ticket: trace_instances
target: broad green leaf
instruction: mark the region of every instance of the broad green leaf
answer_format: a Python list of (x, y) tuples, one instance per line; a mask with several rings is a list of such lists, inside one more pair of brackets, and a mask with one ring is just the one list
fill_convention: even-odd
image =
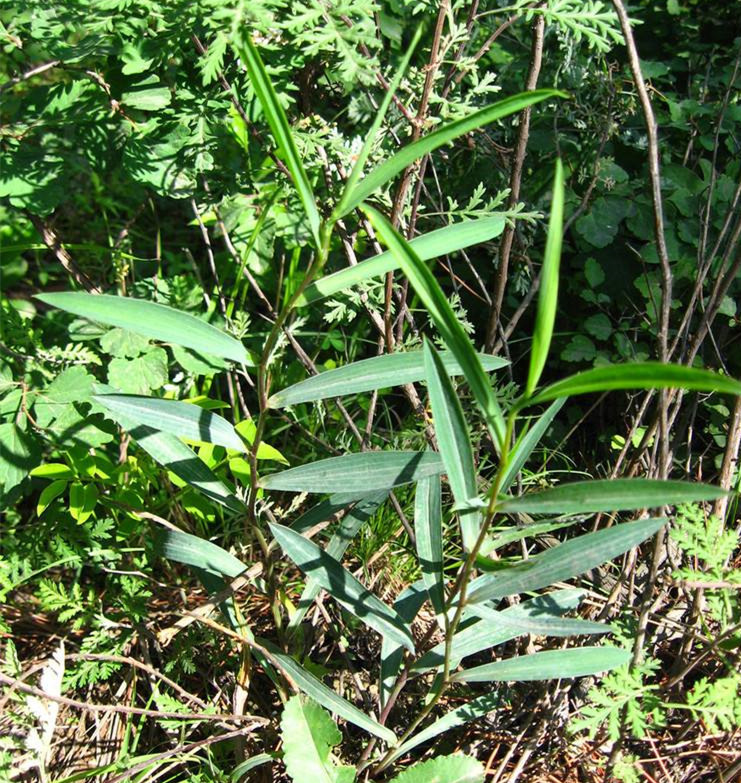
[[(467, 608), (462, 625), (453, 638), (451, 653), (451, 664), (456, 665), (464, 658), (508, 641), (527, 632), (519, 630), (513, 623), (518, 620), (537, 619), (544, 620), (548, 619), (557, 620), (560, 616), (577, 607), (585, 591), (573, 588), (567, 588), (533, 598), (503, 610), (500, 614), (505, 615), (509, 625), (498, 621), (493, 622), (476, 618), (471, 607)], [(444, 662), (445, 645), (444, 641), (426, 653), (412, 666), (412, 673), (419, 674), (433, 668), (441, 667)]]
[(512, 484), (557, 414), (565, 403), (566, 399), (562, 398), (553, 402), (545, 412), (538, 417), (536, 421), (518, 441), (510, 453), (506, 468), (500, 481), (500, 491), (505, 492)]
[(516, 498), (502, 500), (497, 506), (497, 510), (503, 513), (564, 514), (571, 513), (579, 514), (612, 511), (622, 511), (712, 500), (722, 497), (728, 493), (717, 487), (700, 483), (646, 479), (607, 479), (567, 483), (538, 492), (526, 494)]
[(481, 696), (452, 710), (436, 721), (420, 731), (394, 750), (385, 763), (386, 767), (419, 745), (430, 740), (459, 726), (463, 725), (489, 713), (501, 706), (501, 697), (496, 691)]
[(470, 340), (433, 275), (401, 236), (379, 212), (366, 204), (364, 208), (381, 239), (397, 259), (401, 268), (419, 297), (448, 348), (456, 358), (467, 382), (490, 430), (495, 446), (501, 447), (505, 431), (504, 418), (491, 385)]
[(129, 422), (135, 422), (138, 426), (142, 426), (171, 434), (190, 441), (210, 443), (246, 453), (245, 444), (229, 422), (216, 414), (190, 403), (144, 396), (132, 395), (105, 394), (92, 396), (94, 400), (108, 410), (114, 419), (120, 423), (120, 417)]
[(285, 553), (304, 573), (307, 577), (311, 577), (339, 603), (369, 627), (408, 649), (414, 652), (414, 641), (405, 623), (393, 609), (385, 604), (366, 588), (335, 559), (326, 553), (312, 541), (286, 527), (276, 524), (270, 524), (271, 531)]
[(729, 377), (701, 369), (657, 362), (645, 362), (628, 364), (603, 366), (582, 372), (551, 384), (530, 398), (519, 402), (518, 408), (550, 401), (562, 397), (597, 392), (625, 389), (655, 389), (678, 388), (697, 391), (712, 392), (735, 395), (741, 395), (741, 382)]
[(331, 712), (338, 715), (354, 725), (381, 739), (390, 744), (395, 744), (396, 738), (391, 730), (383, 726), (336, 693), (279, 648), (263, 639), (258, 639), (261, 644), (270, 651), (272, 658), (296, 685), (299, 689)]
[(609, 625), (578, 619), (564, 618), (552, 615), (514, 616), (509, 615), (504, 611), (497, 611), (483, 604), (472, 604), (469, 609), (470, 613), (477, 616), (493, 625), (499, 624), (505, 627), (510, 627), (518, 632), (523, 634), (527, 633), (542, 636), (549, 636), (562, 637), (580, 635), (591, 635), (608, 633), (612, 630)]
[(443, 571), (443, 559), (441, 489), (439, 476), (421, 479), (416, 486), (414, 517), (414, 524), (417, 553), (422, 573), (422, 578), (435, 612), (441, 616), (445, 610)]
[(438, 781), (442, 783), (484, 783), (485, 770), (481, 762), (469, 756), (461, 755), (436, 756), (424, 762), (417, 763), (392, 779), (391, 783), (434, 783)]
[(558, 296), (559, 271), (563, 228), (564, 196), (564, 175), (562, 162), (559, 157), (556, 162), (551, 209), (547, 239), (542, 268), (537, 311), (531, 350), (529, 370), (524, 397), (530, 397), (536, 387), (545, 366), (554, 326)]
[(356, 187), (346, 200), (342, 212), (336, 215), (339, 219), (364, 201), (408, 166), (425, 155), (461, 136), (507, 116), (515, 114), (528, 107), (550, 98), (567, 97), (565, 93), (550, 89), (539, 89), (512, 96), (473, 113), (467, 117), (446, 124), (416, 141), (400, 149), (396, 154), (373, 169)]
[(506, 570), (480, 576), (471, 582), (469, 589), (469, 602), (473, 603), (491, 600), (518, 593), (532, 591), (571, 578), (609, 561), (635, 547), (654, 534), (666, 523), (667, 519), (657, 518), (625, 523), (577, 537), (547, 550)]
[(245, 348), (239, 341), (207, 323), (193, 316), (162, 304), (125, 297), (74, 292), (63, 292), (48, 294), (40, 294), (35, 297), (47, 304), (88, 319), (105, 324), (119, 327), (143, 336), (182, 346), (247, 365), (251, 364)]
[(205, 572), (232, 580), (247, 570), (247, 566), (236, 557), (217, 545), (203, 538), (174, 529), (165, 528), (158, 530), (157, 536), (158, 544), (164, 557), (171, 560), (200, 569)]
[(257, 49), (250, 38), (251, 33), (248, 29), (234, 48), (247, 69), (251, 84), (260, 103), (278, 149), (278, 154), (287, 166), (307, 217), (316, 248), (321, 244), (320, 233), (320, 218), (311, 186), (293, 138), (288, 120)]
[(346, 206), (363, 171), (391, 102), (406, 71), (412, 55), (421, 37), (424, 27), (420, 23), (395, 74), (388, 87), (376, 114), (374, 121), (366, 136), (365, 140), (343, 189), (342, 195), (333, 212), (332, 222), (350, 210)]
[(53, 481), (43, 489), (40, 494), (36, 509), (37, 516), (41, 516), (51, 503), (64, 492), (68, 484), (65, 479), (58, 479)]
[[(409, 243), (421, 260), (433, 259), (493, 239), (501, 234), (506, 224), (505, 214), (492, 213), (484, 217), (455, 223), (414, 238)], [(389, 250), (324, 277), (309, 285), (297, 301), (297, 306), (306, 305), (350, 288), (367, 279), (380, 276), (398, 268), (399, 263)]]
[(319, 783), (353, 783), (355, 776), (355, 768), (348, 766), (338, 766), (331, 753), (331, 749), (342, 741), (342, 735), (337, 726), (326, 711), (314, 701), (300, 694), (290, 698), (284, 707), (280, 726), (283, 745), (283, 760), (288, 774), (295, 783), (304, 783), (307, 779)]
[(50, 479), (70, 479), (74, 477), (74, 473), (70, 467), (63, 463), (46, 463), (31, 470), (29, 475), (36, 477)]
[(260, 486), (267, 489), (301, 492), (355, 494), (357, 498), (370, 493), (417, 481), (422, 478), (442, 473), (444, 469), (438, 454), (430, 451), (374, 451), (329, 458), (280, 472), (260, 479)]
[[(381, 653), (380, 678), (380, 702), (382, 707), (385, 705), (401, 669), (404, 647), (385, 637), (382, 639)], [(407, 588), (398, 596), (394, 603), (394, 609), (404, 622), (411, 625), (420, 609), (428, 597), (423, 582), (418, 581)]]
[[(382, 492), (361, 500), (345, 514), (331, 538), (325, 550), (328, 555), (340, 561), (350, 543), (362, 526), (376, 511), (385, 500), (388, 494), (387, 492)], [(289, 628), (298, 626), (302, 621), (306, 613), (321, 590), (320, 584), (313, 579), (309, 579), (288, 625)], [(291, 529), (296, 531), (296, 527), (292, 524)]]
[[(470, 436), (459, 400), (443, 364), (432, 345), (426, 339), (423, 349), (426, 375), (434, 428), (440, 453), (457, 507), (463, 509), (478, 497), (476, 477)], [(464, 548), (469, 551), (473, 548), (479, 535), (481, 519), (477, 509), (459, 511)]]
[[(309, 402), (417, 382), (425, 378), (424, 358), (422, 350), (387, 354), (355, 362), (336, 369), (326, 371), (286, 388), (269, 398), (269, 405), (275, 409), (305, 402)], [(464, 372), (452, 352), (446, 351), (439, 354), (448, 375), (459, 375)], [(508, 361), (486, 354), (477, 354), (485, 371), (496, 370), (507, 365)]]
[(72, 517), (79, 524), (83, 524), (92, 514), (96, 506), (99, 495), (97, 487), (91, 483), (82, 485), (80, 482), (75, 482), (70, 486), (69, 499), (69, 510)]
[(628, 664), (632, 655), (630, 650), (611, 647), (585, 647), (576, 649), (546, 651), (495, 662), (455, 673), (453, 679), (459, 682), (526, 681), (569, 678), (593, 675)]

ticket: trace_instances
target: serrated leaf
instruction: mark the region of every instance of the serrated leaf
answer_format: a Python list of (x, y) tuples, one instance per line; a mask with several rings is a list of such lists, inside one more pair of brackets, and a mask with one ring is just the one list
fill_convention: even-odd
[(205, 442), (242, 452), (246, 451), (244, 443), (230, 423), (216, 414), (197, 405), (184, 402), (137, 395), (104, 394), (92, 396), (94, 400), (108, 410), (114, 419), (120, 423), (122, 420), (141, 426), (168, 433), (193, 442)]
[(667, 519), (657, 518), (625, 523), (569, 540), (527, 560), (495, 574), (485, 574), (472, 581), (469, 587), (469, 602), (474, 603), (538, 589), (571, 578), (609, 561), (635, 547), (654, 534), (666, 523)]
[(380, 490), (385, 490), (443, 472), (443, 465), (437, 453), (427, 451), (377, 451), (358, 453), (325, 459), (260, 478), (260, 486), (266, 489), (301, 492), (354, 494), (358, 498)]
[[(269, 400), (270, 407), (280, 408), (305, 402), (309, 402), (417, 382), (425, 378), (423, 351), (410, 351), (383, 355), (355, 362), (336, 369), (326, 371), (286, 388), (272, 396)], [(461, 375), (463, 370), (453, 354), (449, 350), (439, 354), (448, 375)], [(486, 354), (477, 354), (485, 371), (492, 371), (508, 365), (508, 361)]]
[(382, 602), (336, 560), (325, 552), (313, 542), (289, 528), (276, 524), (270, 524), (271, 531), (285, 553), (307, 576), (312, 578), (339, 603), (369, 627), (413, 652), (414, 642), (410, 632), (405, 623), (392, 608)]
[(352, 783), (356, 777), (354, 768), (347, 766), (338, 766), (332, 757), (331, 749), (342, 741), (341, 733), (326, 711), (314, 701), (302, 695), (297, 695), (290, 698), (284, 708), (281, 720), (281, 735), (283, 743), (283, 759), (287, 772), (295, 783), (304, 783), (307, 779), (319, 783)]
[[(506, 221), (504, 214), (493, 213), (481, 218), (455, 223), (414, 238), (408, 243), (422, 261), (440, 257), (492, 239), (500, 235), (504, 229)], [(324, 277), (309, 285), (297, 300), (297, 306), (307, 305), (342, 291), (346, 291), (365, 280), (382, 275), (399, 268), (399, 262), (389, 250)]]
[(624, 665), (630, 662), (632, 655), (631, 650), (609, 647), (585, 647), (575, 649), (546, 651), (495, 662), (455, 673), (451, 679), (460, 682), (527, 681), (554, 679), (564, 679), (598, 674)]
[(497, 509), (503, 513), (560, 514), (581, 514), (597, 512), (634, 510), (717, 499), (727, 494), (723, 489), (709, 485), (691, 482), (648, 479), (609, 479), (567, 483), (538, 492), (526, 494), (516, 498), (506, 499), (497, 504)]
[[(429, 341), (425, 341), (423, 350), (426, 376), (434, 427), (440, 453), (456, 505), (462, 509), (478, 498), (477, 486), (470, 435), (459, 400), (442, 362)], [(464, 548), (469, 552), (474, 546), (479, 534), (481, 519), (479, 511), (471, 509), (459, 512)]]
[(406, 770), (394, 778), (390, 783), (483, 783), (485, 772), (483, 765), (477, 760), (471, 757), (462, 755), (451, 755), (447, 756), (439, 756), (417, 764)]
[(50, 294), (40, 294), (34, 297), (47, 304), (94, 321), (122, 328), (149, 338), (179, 345), (201, 352), (249, 365), (249, 357), (243, 345), (237, 340), (194, 316), (164, 305), (144, 300), (108, 295), (96, 295), (78, 292), (62, 292)]

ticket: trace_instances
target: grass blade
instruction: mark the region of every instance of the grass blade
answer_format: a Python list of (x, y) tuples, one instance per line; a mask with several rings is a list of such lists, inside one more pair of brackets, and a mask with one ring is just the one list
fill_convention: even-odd
[(321, 245), (320, 232), (321, 221), (311, 185), (294, 142), (288, 120), (257, 49), (252, 42), (249, 29), (234, 46), (238, 56), (246, 66), (251, 84), (260, 103), (278, 148), (278, 153), (289, 171), (307, 217), (316, 248)]
[[(460, 508), (464, 509), (478, 496), (472, 446), (467, 426), (459, 400), (442, 362), (430, 342), (426, 340), (423, 349), (426, 375), (434, 428), (440, 452), (456, 504)], [(480, 529), (480, 515), (478, 511), (470, 509), (459, 511), (464, 548), (469, 551), (475, 545)]]
[(669, 481), (650, 479), (615, 479), (572, 482), (534, 493), (530, 493), (499, 503), (496, 508), (504, 513), (526, 512), (531, 514), (550, 513), (561, 514), (633, 510), (719, 499), (728, 493), (717, 487), (705, 484), (680, 481)]
[(470, 387), (474, 397), (485, 419), (497, 447), (501, 447), (504, 437), (505, 428), (503, 415), (492, 388), (474, 348), (432, 273), (418, 257), (410, 246), (380, 213), (366, 204), (364, 208), (381, 239), (398, 261), (401, 268), (425, 307), (448, 348), (456, 358)]
[(586, 647), (573, 649), (545, 651), (487, 664), (454, 674), (452, 679), (459, 682), (524, 681), (570, 678), (593, 675), (613, 669), (629, 663), (632, 654), (630, 650), (610, 647)]
[(126, 421), (135, 423), (137, 427), (142, 426), (168, 433), (191, 441), (209, 443), (242, 452), (246, 451), (246, 446), (231, 424), (223, 418), (197, 405), (175, 400), (170, 400), (145, 396), (117, 394), (93, 395), (93, 400), (107, 409), (115, 420), (121, 422), (121, 417)]
[(547, 239), (543, 262), (536, 319), (532, 343), (529, 372), (526, 384), (525, 397), (531, 396), (539, 380), (546, 362), (552, 336), (556, 313), (563, 225), (564, 201), (564, 174), (561, 160), (557, 159), (554, 179), (551, 209)]
[(77, 292), (62, 292), (36, 295), (37, 299), (49, 305), (96, 322), (122, 328), (140, 335), (247, 365), (252, 363), (244, 346), (237, 340), (199, 318), (162, 304), (125, 297)]
[[(453, 224), (427, 233), (413, 239), (409, 243), (421, 260), (433, 259), (493, 239), (501, 234), (506, 224), (506, 220), (503, 214), (493, 213), (485, 217)], [(306, 305), (350, 288), (367, 279), (380, 276), (398, 268), (398, 261), (388, 250), (378, 255), (324, 277), (309, 285), (297, 301), (297, 306)]]
[(650, 518), (617, 525), (607, 529), (583, 535), (558, 545), (528, 560), (515, 565), (506, 570), (482, 575), (470, 583), (469, 602), (474, 603), (502, 598), (509, 595), (536, 590), (549, 585), (575, 577), (597, 566), (607, 562), (635, 547), (654, 534), (668, 522), (662, 518)]
[(439, 475), (420, 480), (417, 485), (415, 497), (414, 524), (417, 552), (422, 573), (422, 579), (435, 612), (441, 616), (445, 610), (445, 603), (443, 585), (443, 560), (441, 490)]
[(280, 472), (260, 479), (260, 486), (266, 489), (302, 492), (355, 494), (359, 498), (373, 492), (390, 489), (396, 486), (413, 482), (425, 477), (442, 473), (444, 468), (439, 455), (431, 451), (374, 451), (329, 458)]
[(336, 560), (325, 552), (313, 542), (289, 528), (276, 524), (270, 524), (271, 531), (285, 553), (306, 575), (314, 580), (338, 602), (370, 628), (377, 631), (383, 636), (413, 652), (414, 648), (414, 641), (405, 623), (393, 609), (385, 604), (366, 588)]
[(645, 362), (619, 365), (610, 365), (596, 368), (579, 373), (549, 385), (532, 397), (518, 402), (517, 407), (521, 408), (554, 400), (563, 397), (596, 392), (630, 389), (656, 389), (679, 388), (696, 391), (713, 392), (735, 395), (741, 395), (741, 382), (727, 376), (701, 369), (657, 362)]
[[(424, 356), (422, 351), (411, 351), (383, 355), (351, 363), (342, 367), (324, 372), (293, 385), (273, 395), (269, 400), (269, 405), (275, 408), (375, 390), (419, 381), (425, 378)], [(447, 375), (460, 375), (463, 371), (452, 352), (446, 351), (439, 354)], [(496, 370), (509, 364), (505, 359), (485, 354), (477, 354), (485, 371)]]
[(540, 89), (522, 93), (509, 97), (482, 109), (462, 119), (446, 124), (416, 141), (402, 148), (394, 155), (373, 169), (355, 188), (344, 201), (343, 211), (337, 213), (336, 217), (340, 218), (352, 210), (416, 160), (459, 137), (507, 116), (518, 113), (523, 109), (548, 99), (558, 97), (568, 97), (565, 93), (551, 89)]

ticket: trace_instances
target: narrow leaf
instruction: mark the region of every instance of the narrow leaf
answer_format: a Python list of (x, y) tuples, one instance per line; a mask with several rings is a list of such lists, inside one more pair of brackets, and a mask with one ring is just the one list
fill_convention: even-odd
[(109, 295), (97, 295), (79, 292), (63, 292), (36, 295), (37, 299), (47, 304), (82, 317), (101, 323), (122, 328), (140, 335), (247, 365), (252, 365), (246, 350), (239, 341), (195, 316), (177, 310), (168, 306), (143, 300)]
[(366, 588), (336, 560), (325, 552), (313, 542), (289, 528), (276, 524), (271, 524), (270, 529), (285, 553), (306, 575), (314, 580), (344, 607), (371, 628), (408, 649), (414, 652), (414, 641), (406, 625), (394, 610), (385, 604)]
[(168, 559), (199, 569), (213, 575), (233, 579), (247, 570), (247, 566), (236, 557), (217, 545), (207, 540), (185, 532), (168, 528), (158, 529), (157, 540), (162, 556)]
[(229, 422), (215, 413), (195, 405), (180, 401), (134, 395), (104, 394), (106, 395), (94, 395), (92, 399), (107, 409), (115, 420), (121, 423), (121, 417), (127, 421), (136, 422), (137, 426), (142, 426), (168, 433), (191, 441), (209, 443), (238, 451), (246, 452), (245, 444)]
[(417, 485), (415, 499), (414, 524), (417, 552), (422, 573), (422, 578), (434, 610), (439, 615), (443, 615), (445, 608), (443, 574), (442, 513), (441, 504), (441, 489), (439, 476), (436, 476), (420, 480)]
[(604, 366), (582, 372), (549, 385), (529, 399), (524, 399), (517, 404), (519, 408), (550, 401), (562, 397), (597, 392), (625, 389), (655, 389), (678, 388), (697, 391), (712, 392), (735, 395), (741, 395), (741, 382), (727, 376), (701, 369), (657, 362), (647, 362)]
[(438, 454), (430, 451), (374, 451), (329, 458), (280, 472), (261, 478), (260, 485), (266, 489), (317, 493), (340, 492), (347, 494), (357, 493), (355, 497), (361, 497), (375, 491), (391, 489), (396, 486), (413, 482), (425, 477), (442, 473), (444, 468)]
[(495, 444), (500, 448), (503, 441), (505, 428), (503, 415), (492, 388), (473, 346), (432, 273), (418, 257), (403, 238), (377, 210), (365, 205), (364, 207), (381, 239), (397, 259), (401, 268), (419, 297), (448, 348), (456, 357), (468, 384), (489, 428)]
[[(427, 339), (423, 349), (427, 382), (434, 427), (440, 452), (456, 504), (460, 508), (464, 508), (478, 497), (473, 455), (468, 429), (459, 400), (442, 362)], [(460, 512), (461, 525), (464, 548), (469, 551), (474, 547), (480, 531), (480, 513), (472, 509)]]
[(640, 520), (622, 524), (572, 539), (503, 571), (480, 576), (471, 583), (469, 591), (469, 602), (474, 603), (538, 589), (571, 578), (609, 561), (635, 547), (654, 534), (666, 523), (666, 518)]
[(559, 514), (633, 510), (718, 499), (728, 493), (724, 490), (707, 484), (679, 481), (667, 481), (651, 479), (615, 479), (572, 482), (534, 493), (530, 493), (498, 503), (496, 508), (503, 513), (527, 512), (531, 514), (550, 513)]
[[(452, 224), (414, 238), (409, 243), (422, 261), (440, 257), (477, 244), (488, 241), (500, 235), (504, 229), (506, 221), (504, 214), (492, 213), (484, 217)], [(297, 306), (306, 305), (350, 288), (367, 279), (378, 277), (399, 267), (399, 262), (388, 250), (378, 255), (324, 277), (309, 285), (297, 301)]]
[[(387, 354), (355, 362), (336, 369), (326, 371), (284, 389), (269, 399), (269, 405), (275, 409), (305, 402), (309, 402), (417, 382), (425, 378), (424, 358), (422, 350)], [(461, 375), (463, 370), (453, 354), (447, 350), (439, 354), (448, 375)], [(509, 364), (505, 359), (485, 354), (477, 354), (485, 371), (496, 370)]]
[(454, 674), (452, 678), (459, 682), (526, 681), (569, 678), (593, 675), (613, 669), (629, 663), (632, 653), (628, 650), (610, 647), (585, 647), (566, 650), (554, 650), (535, 653), (480, 666)]
[(395, 744), (396, 738), (392, 731), (379, 723), (333, 691), (291, 657), (282, 652), (280, 648), (262, 639), (257, 640), (271, 653), (271, 657), (280, 667), (295, 683), (298, 688), (331, 712), (340, 716), (350, 723), (391, 744)]
[(251, 84), (260, 103), (278, 149), (278, 154), (287, 166), (307, 217), (316, 248), (320, 247), (320, 218), (311, 185), (294, 142), (288, 120), (257, 49), (250, 38), (251, 33), (248, 29), (235, 48), (238, 56), (246, 66)]
[(542, 268), (537, 311), (531, 351), (529, 372), (526, 384), (525, 397), (531, 396), (539, 380), (545, 366), (554, 326), (557, 304), (560, 261), (563, 227), (564, 197), (564, 175), (562, 162), (559, 157), (556, 162), (556, 168), (553, 184), (551, 209), (547, 239)]
[(499, 624), (513, 629), (522, 634), (527, 633), (542, 636), (564, 637), (578, 635), (591, 635), (608, 633), (612, 630), (609, 625), (578, 619), (565, 618), (551, 615), (535, 616), (512, 616), (503, 611), (497, 611), (483, 604), (472, 604), (469, 612), (494, 625)]
[(337, 214), (338, 219), (348, 213), (416, 160), (459, 137), (507, 116), (518, 113), (523, 109), (548, 99), (558, 97), (567, 97), (565, 93), (550, 89), (540, 89), (517, 94), (477, 111), (462, 119), (446, 124), (416, 141), (400, 149), (396, 154), (379, 165), (360, 181), (354, 190), (345, 201), (343, 211)]

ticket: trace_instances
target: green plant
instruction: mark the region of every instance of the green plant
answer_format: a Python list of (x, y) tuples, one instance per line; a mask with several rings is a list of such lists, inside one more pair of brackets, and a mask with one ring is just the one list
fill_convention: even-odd
[[(601, 367), (540, 387), (551, 341), (556, 309), (564, 203), (563, 169), (557, 160), (550, 220), (525, 391), (505, 408), (499, 401), (478, 354), (427, 264), (367, 199), (418, 158), (474, 128), (560, 94), (546, 89), (509, 98), (422, 136), (360, 178), (373, 139), (369, 137), (329, 217), (322, 216), (279, 98), (251, 38), (237, 36), (235, 46), (245, 65), (287, 171), (297, 191), (308, 229), (308, 262), (302, 279), (277, 313), (254, 364), (241, 341), (188, 314), (150, 302), (81, 293), (43, 294), (41, 301), (87, 318), (238, 364), (255, 374), (259, 412), (250, 430), (240, 430), (212, 410), (188, 402), (101, 390), (90, 398), (171, 472), (244, 520), (262, 555), (262, 579), (275, 616), (277, 641), (256, 636), (244, 620), (237, 602), (226, 594), (225, 612), (236, 637), (274, 678), (277, 672), (319, 704), (294, 696), (284, 711), (285, 759), (289, 773), (306, 760), (307, 743), (296, 744), (294, 730), (313, 737), (312, 763), (327, 780), (353, 780), (358, 768), (377, 776), (418, 745), (492, 709), (491, 693), (477, 696), (473, 687), (465, 704), (428, 722), (450, 688), (478, 682), (519, 681), (592, 675), (627, 663), (630, 651), (606, 645), (542, 651), (459, 669), (460, 660), (525, 633), (560, 636), (605, 634), (610, 626), (562, 617), (576, 599), (570, 591), (547, 592), (501, 612), (496, 601), (518, 593), (530, 594), (580, 574), (639, 545), (666, 525), (666, 517), (641, 519), (579, 536), (527, 560), (500, 568), (496, 562), (497, 541), (489, 535), (495, 521), (521, 514), (562, 517), (573, 524), (586, 513), (634, 510), (716, 499), (725, 492), (705, 484), (645, 479), (575, 481), (537, 492), (511, 494), (515, 476), (539, 441), (529, 433), (543, 434), (536, 418), (522, 425), (523, 410), (595, 390), (684, 388), (741, 395), (741, 383), (700, 369), (649, 362)], [(294, 314), (311, 291), (314, 298), (337, 284), (322, 282), (337, 223), (360, 206), (388, 250), (382, 265), (378, 259), (353, 268), (352, 284), (391, 269), (401, 269), (450, 354), (442, 355), (426, 340), (422, 352), (405, 352), (347, 365), (273, 393), (270, 382), (276, 349)], [(279, 408), (421, 380), (427, 383), (436, 451), (366, 451), (317, 461), (273, 473), (262, 472), (260, 451), (271, 415)], [(385, 685), (380, 717), (364, 712), (315, 677), (308, 662), (297, 660), (296, 637), (283, 629), (276, 546), (317, 586), (383, 639), (381, 667)], [(342, 565), (340, 540), (322, 549), (306, 532), (339, 509), (410, 483), (416, 483), (415, 532), (422, 582), (392, 607), (379, 599)], [(164, 556), (195, 567), (212, 594), (249, 570), (239, 559), (207, 540), (167, 527), (160, 534)], [(485, 479), (476, 473), (470, 430), (450, 374), (462, 374), (497, 453), (496, 471)], [(240, 454), (246, 462), (243, 487), (233, 491), (182, 442), (182, 438)], [(361, 756), (348, 765), (335, 765), (328, 752), (339, 741), (336, 729), (318, 704), (373, 735)], [(334, 495), (287, 526), (276, 522), (265, 495), (277, 491)], [(427, 672), (434, 672), (420, 710), (395, 733), (389, 725), (394, 707), (408, 685)], [(441, 473), (447, 476), (453, 503), (447, 516), (458, 519), (462, 546), (456, 562), (444, 562)], [(472, 781), (481, 777), (474, 761), (436, 759), (400, 775), (399, 780), (415, 780), (438, 766), (452, 781), (462, 768)], [(423, 638), (443, 633), (440, 644), (419, 647), (411, 632), (411, 622), (426, 599), (434, 611)], [(357, 522), (339, 534), (349, 540), (357, 529)], [(379, 109), (379, 126), (391, 97)]]

